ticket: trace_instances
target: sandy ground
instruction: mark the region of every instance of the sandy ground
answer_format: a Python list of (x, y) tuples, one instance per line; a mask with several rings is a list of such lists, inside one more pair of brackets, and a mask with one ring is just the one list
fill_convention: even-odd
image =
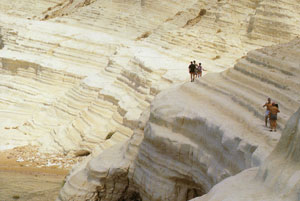
[(66, 169), (58, 168), (57, 166), (47, 167), (36, 167), (38, 166), (36, 162), (35, 163), (31, 163), (28, 161), (17, 162), (18, 158), (16, 157), (12, 157), (10, 153), (12, 152), (10, 151), (3, 151), (1, 152), (0, 153), (0, 171), (3, 172), (5, 171), (16, 172), (27, 174), (33, 174), (35, 173), (40, 174), (44, 174), (63, 175), (67, 175), (70, 169)]
[(17, 168), (17, 169), (13, 167), (12, 170), (6, 170), (4, 171), (0, 170), (0, 201), (11, 201), (15, 200), (24, 201), (54, 201), (57, 197), (61, 188), (63, 185), (65, 176), (63, 172), (59, 171), (47, 170), (43, 169), (39, 170), (30, 168)]
[(39, 153), (38, 148), (33, 146), (25, 146), (21, 147), (17, 147), (12, 149), (0, 151), (0, 171), (5, 171), (5, 170), (22, 172), (26, 173), (27, 172), (39, 172), (52, 174), (60, 174), (58, 175), (65, 174), (72, 168), (72, 166), (84, 159), (84, 157), (66, 156), (62, 154), (43, 154)]
[(66, 176), (69, 172), (74, 164), (84, 159), (83, 157), (72, 157), (60, 155), (42, 154), (39, 153), (36, 147), (27, 146), (25, 147), (18, 147), (8, 150), (0, 151), (0, 201), (20, 200), (41, 201), (54, 201), (57, 196)]

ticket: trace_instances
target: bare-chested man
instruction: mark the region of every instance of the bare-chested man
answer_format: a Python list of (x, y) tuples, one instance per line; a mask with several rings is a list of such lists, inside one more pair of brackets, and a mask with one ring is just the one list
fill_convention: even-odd
[(271, 98), (268, 98), (268, 102), (267, 102), (262, 106), (265, 107), (266, 107), (265, 118), (265, 126), (267, 127), (268, 118), (269, 118), (270, 109), (271, 105), (272, 107)]
[(269, 115), (270, 123), (270, 130), (272, 133), (273, 129), (276, 133), (277, 121), (277, 113), (279, 113), (280, 112), (278, 108), (275, 103), (272, 103), (272, 105), (269, 109), (270, 113)]

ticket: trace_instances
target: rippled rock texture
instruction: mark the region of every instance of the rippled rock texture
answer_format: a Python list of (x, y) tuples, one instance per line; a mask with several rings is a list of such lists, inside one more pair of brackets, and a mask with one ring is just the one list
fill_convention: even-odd
[[(246, 169), (261, 165), (274, 148), (280, 138), (280, 134), (288, 119), (300, 106), (300, 70), (299, 61), (300, 40), (296, 39), (286, 44), (273, 46), (249, 52), (246, 57), (241, 58), (233, 68), (220, 73), (210, 74), (191, 83), (187, 83), (175, 86), (158, 94), (152, 103), (149, 118), (142, 116), (139, 127), (129, 141), (105, 151), (86, 165), (74, 170), (70, 176), (60, 195), (60, 200), (83, 200), (87, 199), (104, 200), (120, 200), (132, 195), (138, 195), (144, 200), (166, 200), (185, 201), (204, 194), (221, 181)], [(278, 132), (271, 132), (264, 125), (264, 110), (262, 106), (269, 96), (279, 105), (280, 109), (278, 123), (279, 127)], [(248, 172), (253, 175), (252, 168)]]
[(300, 164), (299, 160), (300, 126), (300, 107), (297, 112), (291, 117), (282, 133), (282, 137), (272, 153), (259, 168), (255, 167), (255, 168), (248, 169), (232, 177), (226, 179), (217, 185), (206, 195), (200, 198), (193, 199), (193, 201), (209, 201), (228, 200), (236, 201), (243, 200), (248, 201), (252, 200), (263, 201), (292, 201), (300, 199)]
[(49, 1), (25, 0), (2, 0), (0, 7), (0, 24), (2, 31), (4, 48), (0, 51), (1, 67), (1, 95), (0, 110), (2, 121), (0, 128), (2, 149), (32, 145), (39, 147), (40, 151), (47, 153), (62, 153), (70, 156), (78, 151), (91, 152), (96, 149), (98, 152), (127, 139), (131, 136), (141, 113), (149, 107), (151, 101), (157, 93), (171, 85), (188, 79), (187, 65), (191, 59), (201, 60), (208, 72), (221, 71), (233, 65), (236, 59), (243, 55), (249, 50), (266, 45), (287, 41), (295, 37), (300, 30), (298, 1), (286, 0), (278, 2), (249, 0), (241, 2), (233, 1), (194, 1), (190, 0), (181, 2), (149, 0), (145, 1), (77, 0), (59, 0)]
[[(281, 127), (298, 103), (297, 95), (299, 70), (293, 60), (298, 61), (298, 50), (292, 51), (281, 57), (258, 51), (252, 52), (232, 70), (191, 83), (180, 85), (158, 96), (159, 104), (154, 103), (149, 122), (138, 120), (141, 114), (149, 109), (150, 103), (157, 94), (171, 85), (188, 80), (187, 66), (190, 60), (200, 60), (208, 72), (219, 72), (233, 66), (237, 59), (256, 48), (288, 41), (296, 37), (300, 30), (298, 0), (271, 1), (267, 0), (226, 1), (201, 1), (187, 0), (182, 2), (150, 0), (133, 1), (115, 0), (1, 0), (0, 11), (0, 24), (4, 47), (0, 51), (0, 112), (1, 116), (0, 131), (1, 138), (0, 150), (23, 146), (37, 147), (38, 152), (70, 157), (83, 153), (95, 155), (112, 146), (117, 145), (90, 162), (86, 170), (83, 165), (72, 173), (80, 175), (67, 183), (73, 189), (62, 195), (63, 200), (74, 195), (76, 199), (87, 196), (104, 200), (139, 198), (180, 200), (203, 194), (219, 181), (244, 169), (260, 163), (272, 149), (278, 140), (279, 134), (270, 135), (267, 131), (258, 127), (263, 117), (259, 108), (268, 95), (277, 99), (283, 110), (279, 123)], [(174, 150), (174, 160), (164, 160), (164, 150)], [(202, 135), (212, 133), (206, 142), (198, 132), (199, 128), (205, 130)], [(102, 180), (102, 173), (107, 176), (104, 180), (113, 181), (109, 185)], [(106, 172), (112, 166), (116, 167), (117, 172)], [(148, 134), (140, 147), (143, 133)], [(85, 183), (85, 178), (92, 179), (93, 183)], [(181, 138), (179, 145), (172, 137)], [(204, 167), (198, 170), (197, 162)], [(166, 139), (160, 130), (165, 130)], [(192, 173), (196, 166), (198, 173)], [(171, 171), (167, 166), (175, 167)], [(212, 154), (207, 149), (217, 152)], [(94, 173), (89, 177), (89, 170)], [(203, 149), (201, 143), (208, 147)]]

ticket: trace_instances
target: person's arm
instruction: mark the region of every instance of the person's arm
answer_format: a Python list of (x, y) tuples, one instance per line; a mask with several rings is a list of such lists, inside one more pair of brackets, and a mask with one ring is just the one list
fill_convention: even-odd
[(265, 107), (267, 103), (266, 103), (262, 106)]

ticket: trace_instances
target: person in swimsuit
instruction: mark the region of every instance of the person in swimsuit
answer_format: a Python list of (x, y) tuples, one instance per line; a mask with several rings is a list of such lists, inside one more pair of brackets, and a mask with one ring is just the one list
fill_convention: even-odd
[(202, 77), (202, 73), (203, 69), (201, 63), (199, 63), (198, 68), (198, 77)]
[(280, 112), (278, 108), (278, 105), (274, 103), (271, 104), (273, 105), (269, 108), (269, 112), (270, 126), (270, 130), (272, 133), (273, 129), (275, 133), (276, 132), (277, 122), (277, 113), (279, 113)]
[(191, 82), (195, 81), (194, 80), (195, 75), (195, 71), (196, 67), (194, 63), (191, 61), (191, 64), (189, 66), (189, 71), (191, 78)]
[(194, 59), (193, 63), (195, 66), (195, 71), (194, 78), (197, 78), (198, 68), (198, 66), (195, 60)]
[(270, 109), (271, 105), (272, 107), (271, 98), (268, 98), (268, 101), (262, 106), (265, 107), (266, 107), (265, 118), (265, 125), (267, 128), (267, 124), (269, 117)]

